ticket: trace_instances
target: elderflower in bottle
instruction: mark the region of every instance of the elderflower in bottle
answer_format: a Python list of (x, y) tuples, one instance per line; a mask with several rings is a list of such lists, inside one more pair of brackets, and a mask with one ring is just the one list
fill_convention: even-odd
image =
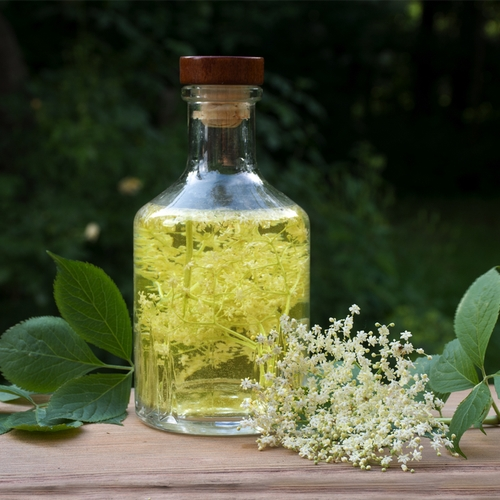
[(257, 361), (265, 354), (268, 368), (278, 361), (283, 346), (268, 352), (259, 339), (280, 327), (280, 317), (284, 314), (306, 324), (309, 316), (309, 227), (307, 215), (301, 208), (261, 178), (256, 164), (254, 108), (260, 97), (264, 63), (262, 58), (246, 57), (182, 57), (180, 63), (182, 97), (188, 103), (189, 121), (189, 149), (186, 170), (177, 182), (139, 210), (134, 221), (135, 329), (136, 385), (135, 390), (137, 415), (147, 424), (163, 430), (190, 434), (229, 435), (256, 432), (239, 425), (249, 414), (241, 405), (246, 395), (241, 380), (254, 379), (266, 384), (265, 372)]

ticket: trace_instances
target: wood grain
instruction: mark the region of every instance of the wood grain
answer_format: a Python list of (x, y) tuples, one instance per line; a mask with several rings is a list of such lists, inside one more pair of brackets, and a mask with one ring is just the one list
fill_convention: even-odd
[[(423, 460), (413, 466), (415, 474), (403, 473), (397, 466), (384, 473), (378, 469), (363, 471), (344, 464), (314, 464), (285, 449), (257, 450), (254, 437), (203, 437), (172, 434), (149, 428), (137, 419), (131, 404), (128, 417), (123, 426), (96, 424), (63, 433), (43, 434), (13, 431), (0, 437), (1, 466), (0, 471), (0, 499), (150, 499), (175, 498), (206, 499), (246, 499), (333, 498), (337, 499), (466, 498), (500, 498), (500, 428), (487, 428), (486, 436), (476, 429), (469, 430), (463, 437), (461, 447), (469, 459), (455, 458), (445, 453), (439, 458), (426, 446)], [(455, 393), (446, 405), (449, 415), (465, 394)], [(1, 404), (0, 411), (12, 411), (13, 406)]]
[(264, 59), (260, 57), (220, 56), (184, 56), (180, 58), (180, 83), (184, 85), (261, 85), (264, 80)]

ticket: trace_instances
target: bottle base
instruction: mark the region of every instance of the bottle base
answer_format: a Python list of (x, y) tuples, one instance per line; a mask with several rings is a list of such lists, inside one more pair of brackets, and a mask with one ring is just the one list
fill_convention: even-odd
[(186, 434), (202, 436), (225, 436), (229, 437), (255, 435), (259, 433), (249, 427), (240, 427), (242, 417), (218, 419), (219, 418), (204, 418), (192, 419), (161, 415), (155, 412), (150, 412), (146, 415), (142, 410), (138, 409), (136, 413), (139, 419), (148, 426), (161, 430), (174, 433)]

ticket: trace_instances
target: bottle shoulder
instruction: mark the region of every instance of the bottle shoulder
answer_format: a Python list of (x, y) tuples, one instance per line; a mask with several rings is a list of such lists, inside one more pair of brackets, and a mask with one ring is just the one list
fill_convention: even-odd
[(231, 174), (226, 174), (215, 171), (203, 173), (190, 172), (152, 200), (149, 204), (176, 209), (205, 210), (256, 210), (277, 209), (289, 207), (296, 207), (301, 210), (296, 203), (271, 185), (256, 173), (251, 171), (244, 171)]
[(256, 180), (238, 174), (238, 176), (232, 176), (231, 182), (218, 176), (208, 179), (203, 182), (193, 181), (186, 183), (175, 184), (141, 208), (136, 214), (135, 223), (140, 225), (157, 220), (165, 220), (181, 222), (185, 220), (195, 220), (200, 222), (215, 223), (232, 220), (261, 222), (290, 220), (295, 219), (299, 225), (308, 231), (309, 225), (309, 219), (306, 213), (300, 206), (260, 177)]

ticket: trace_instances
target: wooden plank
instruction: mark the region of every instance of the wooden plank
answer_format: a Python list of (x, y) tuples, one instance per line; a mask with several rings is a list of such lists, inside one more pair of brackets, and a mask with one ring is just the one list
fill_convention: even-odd
[[(453, 457), (446, 453), (439, 457), (427, 446), (421, 462), (414, 464), (415, 474), (403, 473), (397, 466), (384, 473), (375, 467), (372, 471), (363, 471), (345, 464), (314, 464), (285, 449), (257, 450), (254, 437), (203, 437), (172, 434), (149, 428), (138, 420), (131, 404), (125, 426), (97, 424), (62, 433), (46, 434), (14, 431), (0, 437), (1, 462), (0, 473), (0, 499), (72, 498), (93, 499), (119, 498), (124, 499), (198, 498), (209, 499), (240, 498), (249, 499), (274, 498), (330, 498), (349, 499), (365, 497), (391, 499), (420, 496), (432, 498), (455, 498), (459, 497), (490, 498), (500, 496), (500, 428), (488, 428), (486, 437), (477, 429), (469, 430), (462, 439), (462, 448), (469, 460)], [(464, 397), (463, 393), (453, 394), (447, 406), (448, 412)], [(0, 412), (13, 406), (1, 405)]]

